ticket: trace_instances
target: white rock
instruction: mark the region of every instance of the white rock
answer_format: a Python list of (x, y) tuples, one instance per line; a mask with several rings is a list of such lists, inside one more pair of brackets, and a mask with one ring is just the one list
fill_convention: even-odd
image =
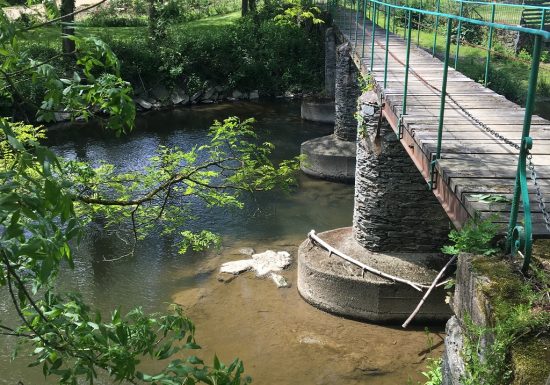
[(170, 96), (168, 89), (163, 85), (158, 85), (153, 88), (152, 93), (152, 94), (156, 99), (164, 101), (164, 100), (168, 100)]
[(237, 90), (235, 90), (232, 92), (232, 96), (234, 99), (238, 99), (243, 98), (243, 93)]
[(221, 273), (238, 274), (251, 269), (252, 268), (254, 264), (254, 260), (250, 259), (248, 260), (240, 260), (228, 262), (222, 264), (220, 270)]
[(202, 91), (198, 91), (192, 95), (190, 100), (192, 101), (190, 102), (196, 102), (198, 98), (202, 95)]
[(290, 254), (285, 251), (277, 252), (270, 250), (268, 250), (262, 253), (252, 255), (252, 258), (254, 261), (253, 267), (256, 272), (257, 276), (261, 277), (266, 275), (271, 272), (276, 271), (280, 271), (284, 268), (290, 265), (291, 261)]
[(185, 94), (186, 93), (181, 90), (174, 90), (171, 95), (171, 100), (174, 105), (182, 104), (186, 104), (189, 100), (189, 96)]
[(152, 104), (145, 100), (141, 98), (137, 98), (134, 100), (136, 104), (137, 104), (142, 108), (148, 110), (152, 108)]
[(256, 99), (260, 98), (259, 97), (259, 93), (258, 90), (253, 90), (252, 92), (251, 90), (249, 97), (251, 100)]
[[(253, 254), (251, 259), (240, 260), (223, 263), (220, 268), (220, 273), (239, 274), (245, 271), (252, 269), (255, 271), (257, 276), (263, 277), (273, 272), (280, 271), (291, 264), (292, 260), (289, 253), (285, 251), (276, 252), (271, 250), (266, 251), (258, 254)], [(281, 278), (271, 278), (279, 285), (277, 282), (288, 284), (284, 278), (285, 277), (278, 276)]]
[(254, 254), (255, 254), (255, 250), (253, 248), (249, 247), (245, 247), (241, 248), (237, 251), (241, 254), (251, 256)]
[(291, 287), (286, 279), (286, 278), (281, 275), (275, 273), (271, 273), (271, 277), (273, 281), (274, 281), (278, 288), (286, 288)]
[(211, 87), (207, 89), (202, 97), (203, 100), (211, 99), (215, 92), (215, 88)]
[(294, 98), (295, 96), (292, 92), (288, 91), (287, 90), (284, 94), (284, 97), (287, 98)]
[(67, 112), (55, 112), (54, 115), (54, 119), (56, 122), (60, 122), (67, 121), (71, 119), (71, 114)]

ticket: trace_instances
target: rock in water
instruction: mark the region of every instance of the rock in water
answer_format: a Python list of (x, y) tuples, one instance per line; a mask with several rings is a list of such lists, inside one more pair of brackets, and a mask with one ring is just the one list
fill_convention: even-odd
[(251, 256), (254, 254), (255, 254), (255, 250), (253, 248), (247, 247), (243, 247), (245, 248), (241, 248), (237, 251), (241, 254)]
[(269, 272), (280, 271), (290, 265), (291, 261), (290, 254), (285, 251), (276, 252), (271, 250), (268, 250), (262, 253), (252, 255), (253, 263), (252, 267), (257, 272), (257, 276), (261, 277), (266, 276)]
[(240, 260), (223, 263), (220, 269), (220, 273), (239, 274), (252, 268), (254, 264), (254, 260), (250, 259), (246, 260)]
[(290, 287), (290, 285), (286, 279), (286, 278), (281, 275), (275, 273), (271, 273), (271, 277), (273, 281), (274, 281), (278, 288), (286, 288)]

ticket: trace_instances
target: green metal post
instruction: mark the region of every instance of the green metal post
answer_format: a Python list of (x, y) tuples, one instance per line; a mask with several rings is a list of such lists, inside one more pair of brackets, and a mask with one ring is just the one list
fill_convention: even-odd
[(445, 111), (446, 93), (447, 84), (448, 68), (449, 61), (451, 40), (452, 24), (452, 20), (448, 17), (447, 24), (446, 42), (445, 51), (443, 73), (441, 92), (440, 106), (438, 128), (437, 146), (436, 150), (435, 159), (432, 159), (430, 170), (431, 177), (430, 184), (430, 188), (434, 189), (434, 183), (435, 169), (437, 160), (441, 158), (441, 150), (444, 115)]
[(353, 12), (354, 4), (355, 0), (350, 0), (350, 9), (349, 26), (349, 38), (351, 41), (352, 34), (352, 30)]
[(367, 0), (363, 0), (363, 29), (362, 34), (363, 32), (362, 39), (362, 45), (361, 58), (364, 58), (365, 54), (365, 46), (366, 26), (366, 16), (367, 4)]
[(402, 115), (406, 115), (407, 104), (408, 82), (410, 55), (411, 36), (412, 28), (412, 12), (408, 11), (407, 34), (406, 58), (405, 65), (404, 88), (403, 96)]
[[(406, 39), (406, 28), (404, 28), (403, 31), (403, 39)], [(409, 1), (407, 0), (406, 1), (406, 5), (408, 8), (409, 4)], [(404, 16), (406, 16), (405, 10), (404, 12)]]
[(374, 71), (373, 70), (374, 58), (375, 37), (376, 28), (377, 10), (377, 3), (373, 3), (373, 14), (374, 16), (372, 20), (372, 32), (371, 37), (372, 35), (371, 44), (370, 67), (370, 72)]
[[(484, 85), (487, 86), (489, 78), (489, 71), (491, 55), (493, 32), (493, 26), (490, 26), (489, 29), (488, 41), (486, 62), (485, 71)], [(491, 23), (493, 23), (495, 18), (495, 10), (496, 8), (494, 3), (492, 4), (491, 17)]]
[[(418, 18), (417, 41), (417, 47), (419, 47), (420, 38), (421, 22), (421, 18), (422, 14), (420, 11), (418, 14)], [(420, 9), (422, 9), (422, 0), (420, 0)]]
[(387, 84), (387, 73), (389, 49), (389, 24), (388, 26), (389, 20), (389, 6), (386, 6), (385, 13), (386, 13), (385, 24), (387, 26), (386, 30), (385, 41), (385, 54), (384, 75), (384, 89), (386, 88)]
[(541, 24), (540, 29), (543, 30), (544, 30), (545, 24), (546, 8), (544, 8), (542, 9), (541, 20)]
[[(439, 25), (439, 16), (438, 14), (436, 17), (435, 24), (433, 42), (433, 47), (432, 54), (433, 58), (435, 56), (437, 40), (437, 33)], [(437, 4), (436, 9), (437, 13), (439, 14), (440, 10), (440, 0), (437, 0)]]
[[(535, 101), (542, 42), (542, 37), (537, 35), (535, 38), (531, 67), (522, 133), (522, 144), (520, 151), (518, 166), (518, 171), (516, 175), (515, 185), (508, 229), (507, 246), (508, 250), (513, 253), (521, 246), (523, 246), (524, 260), (522, 270), (526, 272), (530, 262), (532, 242), (531, 226), (530, 213), (528, 219), (526, 209), (529, 210), (529, 199), (525, 174), (525, 161), (530, 145), (531, 138), (529, 136), (532, 117)], [(517, 222), (520, 198), (522, 199), (524, 208), (524, 219), (525, 229), (518, 229)], [(523, 239), (514, 239), (514, 233), (523, 237)]]
[[(393, 32), (395, 35), (396, 31), (396, 10), (397, 12), (396, 8), (393, 8), (392, 6), (391, 12), (393, 15)], [(396, 4), (396, 1), (393, 2)]]
[[(355, 25), (355, 31), (354, 44), (356, 48), (357, 46), (357, 39), (358, 29), (359, 11), (359, 0), (357, 0), (356, 12)], [(351, 35), (350, 38), (351, 40)]]
[[(456, 39), (456, 46), (455, 57), (454, 68), (457, 69), (458, 62), (459, 56), (460, 42), (461, 38), (461, 34), (462, 20), (459, 20), (458, 23)], [(462, 17), (463, 15), (464, 2), (460, 2), (460, 11), (459, 16)]]

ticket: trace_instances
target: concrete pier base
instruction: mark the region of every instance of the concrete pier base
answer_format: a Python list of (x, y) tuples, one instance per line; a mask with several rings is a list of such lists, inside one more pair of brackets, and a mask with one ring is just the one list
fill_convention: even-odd
[(338, 182), (353, 183), (355, 176), (355, 169), (356, 143), (338, 139), (335, 135), (330, 135), (307, 141), (301, 144), (301, 155), (305, 156), (301, 164), (301, 170), (305, 173), (314, 177)]
[[(298, 279), (297, 286), (300, 294), (309, 303), (323, 310), (347, 317), (376, 322), (403, 322), (413, 311), (424, 294), (408, 285), (394, 282), (370, 273), (334, 255), (329, 256), (327, 251), (306, 240), (301, 244), (298, 254)], [(319, 237), (340, 251), (384, 272), (423, 284), (429, 285), (435, 277), (446, 260), (439, 254), (413, 253), (376, 253), (368, 251), (354, 239), (351, 228), (343, 228), (320, 233)], [(445, 289), (437, 288), (431, 294), (415, 318), (416, 322), (437, 321), (446, 321), (451, 315), (450, 307), (445, 303)]]
[(302, 119), (303, 119), (320, 123), (335, 124), (335, 104), (333, 100), (327, 100), (311, 98), (306, 98), (302, 100), (301, 109), (301, 115)]

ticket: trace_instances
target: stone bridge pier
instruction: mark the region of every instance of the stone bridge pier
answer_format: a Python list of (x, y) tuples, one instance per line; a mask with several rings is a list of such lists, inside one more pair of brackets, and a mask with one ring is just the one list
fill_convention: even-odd
[[(429, 286), (447, 259), (441, 255), (440, 248), (446, 242), (450, 224), (446, 214), (406, 152), (389, 124), (380, 119), (380, 108), (377, 94), (371, 91), (361, 95), (352, 114), (341, 108), (341, 122), (347, 121), (348, 125), (336, 126), (333, 140), (352, 140), (351, 120), (344, 117), (358, 116), (359, 123), (356, 135), (357, 161), (355, 176), (355, 193), (353, 223), (351, 227), (332, 230), (318, 234), (321, 239), (343, 253), (367, 265), (384, 272), (422, 285)], [(300, 246), (298, 260), (298, 290), (305, 300), (322, 309), (345, 316), (379, 322), (403, 322), (413, 311), (424, 294), (406, 284), (393, 281), (366, 271), (334, 254), (330, 254), (317, 243), (309, 239)], [(448, 319), (450, 311), (444, 300), (445, 294), (443, 288), (438, 288), (430, 295), (415, 319), (419, 321), (442, 321)], [(336, 103), (338, 107), (339, 87), (347, 83), (342, 76), (336, 88)], [(338, 52), (344, 54), (347, 48), (340, 46)]]
[[(355, 116), (357, 105), (357, 100), (360, 94), (358, 79), (358, 71), (350, 56), (351, 50), (349, 43), (344, 43), (336, 48), (335, 75), (335, 85), (334, 89), (335, 101), (335, 109), (334, 134), (306, 141), (301, 146), (301, 154), (305, 156), (301, 164), (301, 168), (305, 173), (318, 178), (348, 183), (353, 183), (355, 176), (355, 166), (357, 123)], [(327, 69), (329, 76), (331, 71)], [(328, 79), (327, 84), (332, 80)]]

